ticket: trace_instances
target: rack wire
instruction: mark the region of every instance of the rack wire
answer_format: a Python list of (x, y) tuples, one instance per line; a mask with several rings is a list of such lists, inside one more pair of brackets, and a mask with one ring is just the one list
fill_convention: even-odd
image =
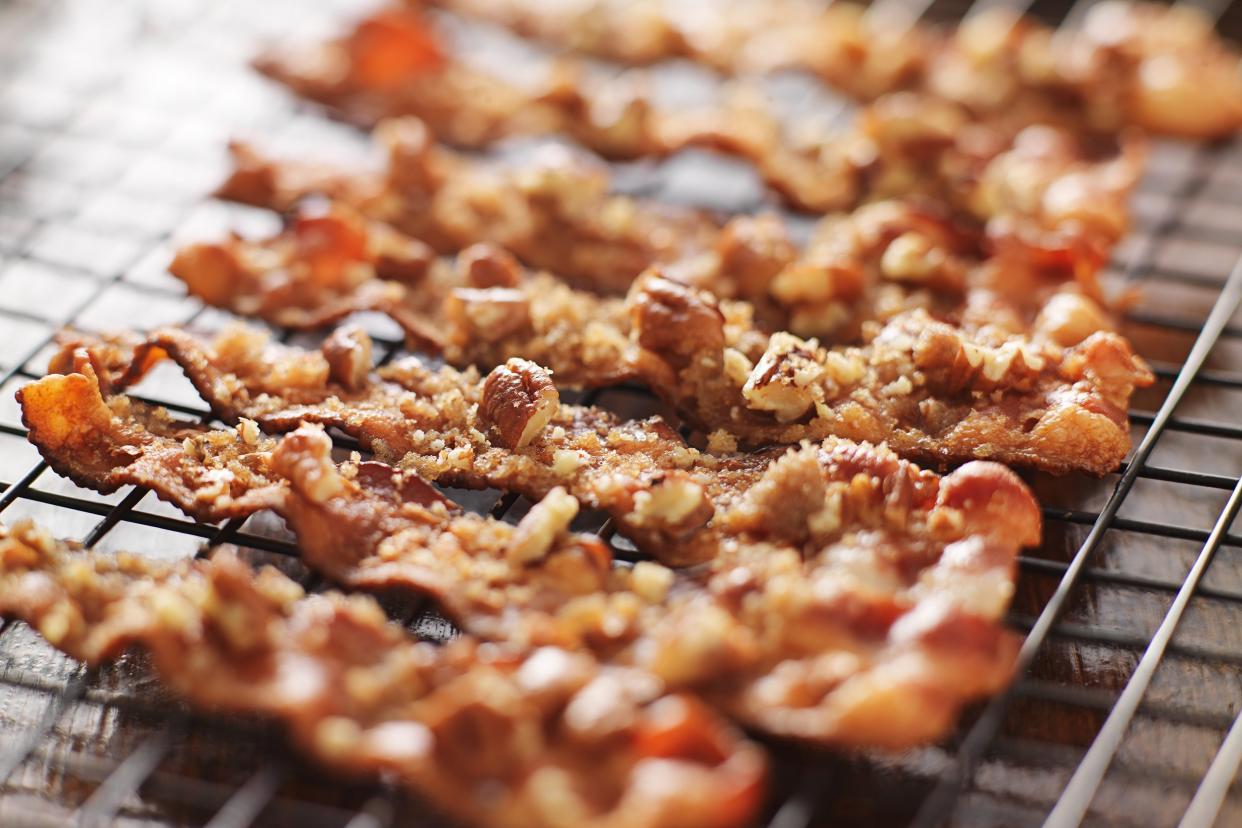
[[(775, 744), (774, 794), (765, 820), (777, 828), (813, 825), (1223, 825), (1242, 824), (1242, 791), (1236, 781), (1242, 743), (1242, 534), (1232, 529), (1242, 496), (1241, 322), (1242, 148), (1160, 145), (1136, 200), (1137, 228), (1109, 271), (1113, 282), (1143, 289), (1126, 331), (1158, 370), (1158, 386), (1137, 396), (1131, 416), (1138, 446), (1126, 466), (1104, 480), (1030, 478), (1044, 506), (1046, 541), (1020, 559), (1021, 574), (1010, 622), (1027, 633), (1020, 681), (976, 712), (947, 743), (895, 756), (833, 756)], [(25, 438), (11, 394), (41, 371), (56, 329), (67, 322), (87, 329), (185, 322), (210, 330), (227, 318), (194, 304), (163, 270), (173, 245), (237, 226), (263, 228), (271, 216), (203, 200), (223, 171), (222, 144), (235, 131), (316, 151), (364, 152), (359, 135), (293, 103), (248, 73), (243, 63), (263, 39), (311, 37), (328, 30), (355, 3), (233, 2), (113, 2), (105, 13), (87, 0), (0, 0), (0, 520), (29, 516), (92, 546), (168, 556), (193, 555), (208, 545), (231, 543), (316, 587), (279, 522), (265, 515), (218, 525), (196, 524), (137, 488), (101, 498), (49, 473)], [(288, 753), (277, 733), (257, 721), (204, 717), (161, 692), (140, 657), (90, 671), (58, 655), (22, 623), (0, 626), (0, 825), (315, 825), (366, 828), (439, 822), (417, 802), (383, 785), (326, 778)], [(699, 157), (630, 169), (637, 187), (659, 197), (752, 207), (760, 192), (744, 171)], [(160, 372), (140, 392), (186, 417), (210, 417), (186, 383)], [(527, 503), (495, 492), (452, 493), (468, 507), (514, 521)], [(425, 605), (388, 607), (420, 635), (442, 639), (453, 629)], [(648, 413), (656, 404), (635, 388), (600, 391), (587, 399), (627, 413)], [(384, 319), (364, 319), (388, 359), (399, 349), (399, 334)], [(1041, 0), (1031, 10), (1051, 22), (1081, 14), (1084, 5)], [(1242, 12), (1217, 4), (1225, 34), (1242, 35)], [(936, 2), (927, 14), (953, 20), (968, 10), (965, 3)], [(585, 515), (581, 526), (610, 534), (604, 521)]]

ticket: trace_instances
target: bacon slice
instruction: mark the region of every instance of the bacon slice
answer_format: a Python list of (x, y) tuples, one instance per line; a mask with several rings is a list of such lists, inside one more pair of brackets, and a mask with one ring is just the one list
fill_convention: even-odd
[[(942, 480), (883, 450), (839, 440), (755, 457), (747, 473), (724, 473), (711, 489), (676, 471), (633, 498), (636, 518), (682, 525), (686, 545), (712, 549), (706, 564), (678, 575), (650, 561), (617, 570), (599, 540), (566, 532), (578, 505), (561, 489), (554, 489), (515, 526), (458, 512), (416, 475), (372, 462), (334, 465), (327, 435), (307, 425), (284, 438), (272, 456), (272, 470), (290, 482), (286, 498), (275, 506), (296, 534), (308, 564), (352, 588), (411, 590), (432, 596), (471, 634), (519, 643), (590, 650), (609, 663), (641, 667), (670, 687), (693, 689), (752, 727), (832, 745), (901, 747), (936, 738), (950, 726), (961, 704), (1002, 685), (1011, 672), (1015, 642), (997, 626), (1011, 593), (1016, 549), (1039, 540), (1039, 511), (1029, 492), (1012, 473), (994, 464), (971, 463)], [(66, 379), (53, 375), (35, 384), (52, 390)]]
[[(865, 7), (852, 3), (823, 4), (808, 0), (744, 0), (722, 4), (679, 4), (657, 0), (636, 6), (623, 0), (593, 0), (555, 7), (512, 0), (433, 0), (432, 5), (505, 26), (523, 35), (584, 54), (632, 64), (650, 64), (673, 58), (688, 58), (727, 74), (745, 74), (782, 68), (798, 68), (812, 72), (836, 88), (859, 99), (870, 99), (884, 92), (909, 86), (921, 76), (928, 54), (935, 44), (936, 34), (925, 27), (910, 27), (867, 16)], [(425, 4), (417, 0), (406, 5), (417, 7)]]
[[(1094, 332), (1067, 348), (1050, 339), (1009, 335), (1001, 329), (970, 336), (919, 311), (897, 315), (875, 330), (866, 346), (831, 350), (784, 332), (773, 334), (763, 355), (756, 363), (726, 345), (721, 316), (710, 296), (651, 273), (633, 292), (634, 334), (643, 349), (638, 370), (645, 382), (695, 425), (707, 431), (724, 430), (748, 445), (771, 445), (832, 435), (860, 441), (885, 442), (902, 456), (941, 464), (983, 458), (1060, 473), (1077, 469), (1101, 475), (1115, 469), (1131, 446), (1126, 408), (1134, 388), (1151, 384), (1153, 375), (1124, 339), (1110, 332)], [(1055, 319), (1045, 320), (1050, 332), (1072, 340), (1076, 327)]]
[(228, 549), (205, 561), (160, 562), (123, 554), (115, 557), (73, 549), (26, 523), (0, 529), (0, 613), (27, 621), (57, 648), (95, 665), (137, 645), (149, 652), (164, 683), (199, 707), (271, 718), (285, 726), (294, 742), (323, 764), (349, 774), (392, 776), (453, 816), (481, 826), (540, 826), (571, 815), (575, 824), (594, 826), (742, 825), (748, 823), (760, 803), (764, 770), (763, 754), (690, 696), (665, 694), (656, 678), (637, 670), (599, 665), (587, 655), (549, 647), (532, 650), (500, 648), (461, 638), (441, 648), (415, 640), (387, 619), (373, 599), (336, 594), (306, 595), (298, 585), (270, 567), (255, 573)]
[(1204, 139), (1225, 137), (1242, 127), (1242, 80), (1238, 76), (1239, 51), (1215, 35), (1212, 18), (1194, 7), (1150, 3), (1108, 2), (1092, 5), (1078, 30), (1054, 30), (1000, 6), (966, 18), (954, 32), (885, 21), (849, 3), (821, 4), (792, 0), (730, 4), (729, 13), (684, 11), (666, 2), (647, 3), (636, 13), (632, 3), (596, 0), (555, 8), (513, 0), (435, 0), (436, 5), (491, 21), (564, 48), (630, 63), (648, 63), (672, 57), (687, 57), (731, 75), (793, 67), (810, 71), (838, 90), (863, 101), (900, 89), (921, 88), (990, 116), (1030, 123), (1051, 119), (1088, 129), (1115, 130), (1131, 124), (1161, 134)]
[[(950, 215), (989, 223), (989, 236), (1016, 246), (1086, 253), (1102, 261), (1129, 225), (1127, 199), (1141, 175), (1145, 146), (1136, 136), (1125, 136), (1105, 150), (1085, 142), (1068, 130), (1047, 126), (1003, 130), (981, 122), (962, 107), (923, 96), (901, 94), (885, 98), (864, 110), (844, 136), (822, 132), (795, 149), (784, 144), (779, 126), (752, 106), (686, 122), (675, 145), (708, 145), (781, 171), (767, 176), (789, 199), (816, 213), (839, 211), (881, 198), (921, 196), (945, 206)], [(561, 148), (550, 148), (521, 167), (467, 158), (432, 142), (418, 119), (404, 118), (384, 121), (375, 132), (390, 153), (388, 170), (380, 173), (270, 160), (246, 146), (234, 147), (235, 171), (220, 191), (228, 198), (285, 211), (305, 196), (324, 195), (346, 204), (374, 220), (385, 221), (447, 254), (483, 240), (501, 244), (531, 266), (552, 271), (591, 289), (621, 292), (646, 265), (689, 261), (720, 243), (721, 228), (702, 214), (607, 193), (607, 176)], [(738, 135), (739, 124), (757, 134)]]
[(85, 353), (79, 353), (74, 372), (51, 383), (32, 383), (17, 392), (30, 440), (43, 452), (50, 467), (76, 483), (108, 494), (127, 484), (152, 488), (194, 517), (209, 521), (241, 517), (276, 504), (283, 498), (283, 483), (267, 470), (272, 441), (261, 436), (253, 421), (243, 421), (236, 432), (209, 431), (173, 421), (163, 409), (155, 409), (124, 396), (101, 397), (98, 378)]
[(336, 206), (328, 210), (301, 210), (286, 231), (268, 239), (249, 241), (234, 237), (216, 244), (196, 244), (179, 251), (170, 268), (192, 293), (210, 304), (285, 327), (306, 329), (324, 326), (360, 310), (386, 313), (402, 326), (411, 345), (442, 354), (449, 364), (490, 368), (517, 355), (553, 369), (561, 386), (598, 386), (615, 384), (631, 376), (634, 350), (628, 336), (628, 313), (622, 300), (574, 290), (548, 275), (525, 272), (507, 252), (488, 244), (473, 245), (458, 255), (454, 267), (418, 255), (416, 269), (391, 250), (421, 250), (422, 245), (377, 222), (366, 222), (348, 207)]
[[(1011, 472), (995, 464), (972, 463), (942, 480), (898, 459), (889, 451), (837, 440), (792, 450), (718, 500), (713, 523), (723, 540), (706, 566), (678, 576), (660, 565), (642, 561), (630, 569), (602, 569), (607, 553), (592, 556), (563, 534), (568, 515), (555, 491), (534, 507), (514, 530), (471, 519), (453, 519), (422, 506), (422, 494), (407, 495), (410, 475), (372, 467), (335, 471), (326, 435), (303, 428), (282, 440), (274, 462), (291, 480), (291, 499), (282, 509), (308, 557), (338, 561), (337, 576), (356, 588), (411, 589), (432, 595), (469, 633), (590, 650), (611, 662), (638, 666), (657, 675), (667, 687), (692, 689), (751, 728), (835, 746), (901, 748), (938, 738), (952, 726), (962, 703), (999, 688), (1010, 678), (1017, 641), (998, 626), (1012, 590), (1017, 547), (1038, 541), (1040, 516), (1031, 494)], [(650, 512), (682, 513), (699, 507), (699, 500), (675, 488), (651, 495)]]
[[(378, 222), (367, 222), (351, 208), (337, 204), (299, 210), (289, 227), (271, 238), (192, 245), (178, 253), (170, 268), (196, 297), (243, 315), (294, 328), (319, 327), (360, 309), (385, 312), (402, 325), (412, 346), (441, 353), (450, 364), (488, 369), (517, 355), (552, 369), (561, 385), (607, 385), (632, 377), (634, 356), (623, 302), (561, 285), (551, 275), (526, 273), (505, 251), (490, 245), (475, 245), (460, 253), (454, 267), (430, 260), (425, 247)], [(837, 342), (860, 340), (863, 324), (919, 307), (968, 330), (1000, 326), (1013, 333), (1030, 333), (1049, 303), (1078, 306), (1083, 325), (1112, 328), (1096, 275), (1102, 252), (1063, 246), (1058, 240), (1039, 250), (1019, 240), (997, 238), (995, 250), (974, 230), (917, 201), (885, 201), (822, 219), (806, 249), (797, 252), (782, 220), (772, 215), (734, 217), (724, 228), (711, 252), (670, 269), (677, 278), (726, 299), (743, 298), (754, 305), (721, 301), (733, 336), (754, 341), (745, 345), (757, 359), (767, 341), (762, 329), (787, 329), (801, 336), (830, 336)]]
[[(1150, 371), (1117, 334), (1096, 332), (1069, 348), (1055, 340), (981, 331), (973, 338), (918, 311), (892, 317), (862, 347), (829, 350), (786, 333), (774, 334), (758, 361), (732, 346), (722, 316), (711, 297), (654, 275), (632, 297), (636, 340), (642, 349), (637, 368), (644, 381), (705, 432), (723, 432), (750, 446), (784, 444), (830, 436), (891, 444), (901, 455), (941, 464), (986, 458), (1058, 472), (1084, 470), (1101, 475), (1115, 468), (1129, 448), (1127, 405), (1134, 388), (1152, 382)], [(272, 345), (263, 333), (236, 327), (209, 345), (180, 330), (161, 330), (141, 343), (93, 342), (92, 357), (112, 383), (130, 384), (166, 352), (182, 367), (216, 414), (232, 424), (249, 417), (268, 432), (291, 430), (303, 421), (341, 428), (383, 459), (406, 462), (428, 477), (454, 485), (508, 489), (537, 499), (558, 485), (625, 523), (630, 512), (629, 483), (659, 470), (692, 467), (696, 455), (661, 421), (621, 423), (600, 409), (553, 405), (545, 418), (539, 397), (530, 388), (503, 404), (493, 405), (504, 385), (488, 386), (470, 371), (428, 370), (418, 358), (405, 358), (370, 374), (365, 361), (349, 361), (341, 353), (365, 351), (370, 342), (360, 330), (330, 337), (318, 352)], [(492, 374), (504, 378), (540, 377), (550, 385), (542, 367), (513, 359)], [(1045, 319), (1050, 331), (1072, 339), (1074, 324)], [(51, 369), (62, 370), (76, 344), (71, 341)], [(618, 492), (600, 481), (619, 474), (627, 483)], [(537, 421), (533, 443), (516, 439)]]
[(353, 121), (369, 125), (389, 116), (416, 115), (439, 137), (456, 146), (479, 149), (506, 137), (563, 132), (606, 157), (632, 158), (666, 152), (652, 128), (649, 105), (642, 94), (642, 83), (623, 80), (602, 86), (583, 82), (581, 67), (569, 60), (550, 64), (542, 81), (525, 87), (456, 56), (432, 20), (414, 10), (388, 8), (364, 17), (343, 37), (307, 46), (281, 46), (259, 56), (254, 67), (302, 96), (328, 106)]
[(1215, 34), (1213, 18), (1191, 6), (1109, 1), (1092, 5), (1076, 31), (1054, 31), (1034, 21), (998, 7), (961, 25), (930, 65), (925, 86), (935, 94), (960, 102), (988, 115), (1007, 112), (1026, 119), (1049, 116), (1097, 130), (1117, 130), (1133, 125), (1154, 133), (1193, 139), (1222, 139), (1242, 129), (1242, 81), (1237, 70), (1242, 52)]
[(662, 108), (647, 98), (648, 79), (632, 74), (606, 80), (592, 78), (574, 62), (559, 59), (546, 66), (545, 78), (530, 88), (517, 87), (505, 77), (475, 67), (441, 43), (437, 26), (415, 10), (386, 9), (363, 19), (346, 36), (308, 47), (282, 48), (259, 57), (256, 66), (300, 95), (323, 104), (354, 121), (371, 125), (384, 118), (410, 115), (420, 117), (436, 136), (452, 145), (479, 148), (514, 135), (567, 134), (592, 151), (609, 158), (631, 159), (666, 155), (689, 146), (706, 146), (731, 152), (751, 161), (774, 190), (800, 209), (819, 211), (842, 208), (857, 194), (861, 170), (850, 159), (868, 154), (860, 136), (826, 152), (798, 135), (817, 130), (787, 128), (747, 83), (725, 91), (722, 102), (685, 111)]
[(389, 169), (383, 174), (335, 168), (321, 164), (275, 163), (243, 145), (233, 145), (235, 170), (220, 192), (223, 197), (287, 212), (306, 196), (322, 195), (353, 208), (369, 219), (386, 222), (442, 253), (456, 253), (475, 243), (490, 242), (506, 249), (531, 267), (551, 271), (577, 285), (604, 292), (623, 293), (642, 270), (654, 262), (676, 262), (709, 247), (718, 232), (717, 224), (703, 213), (609, 194), (607, 172), (561, 147), (547, 147), (522, 166), (462, 156), (434, 142), (423, 123), (413, 117), (384, 122), (375, 133), (389, 154)]
[[(108, 410), (94, 379), (70, 373), (91, 362), (109, 390), (133, 383), (156, 360), (170, 355), (184, 370), (223, 421), (235, 423), (252, 420), (268, 432), (289, 432), (305, 422), (341, 428), (382, 459), (416, 470), (426, 478), (450, 485), (508, 490), (537, 501), (559, 486), (588, 507), (605, 510), (616, 522), (618, 530), (644, 549), (670, 563), (682, 564), (711, 557), (720, 539), (713, 533), (697, 532), (708, 522), (717, 498), (738, 480), (752, 478), (767, 464), (771, 452), (718, 458), (692, 448), (660, 418), (626, 422), (596, 407), (562, 405), (546, 371), (532, 363), (514, 359), (493, 371), (486, 383), (471, 372), (428, 369), (414, 357), (372, 373), (342, 374), (333, 353), (366, 334), (333, 337), (320, 352), (272, 346), (256, 331), (235, 327), (208, 345), (181, 331), (167, 330), (143, 341), (72, 343), (55, 359), (50, 369), (61, 372), (19, 392), (31, 440), (48, 454), (68, 453), (56, 466), (74, 471), (72, 453), (93, 450), (85, 439), (52, 441), (44, 438), (63, 417), (56, 400), (89, 385), (97, 409)], [(120, 422), (98, 423), (101, 441), (130, 439)], [(665, 514), (658, 507), (672, 493), (693, 499), (689, 506)], [(165, 448), (175, 463), (181, 445), (174, 443)], [(147, 475), (141, 484), (156, 486), (155, 475)]]

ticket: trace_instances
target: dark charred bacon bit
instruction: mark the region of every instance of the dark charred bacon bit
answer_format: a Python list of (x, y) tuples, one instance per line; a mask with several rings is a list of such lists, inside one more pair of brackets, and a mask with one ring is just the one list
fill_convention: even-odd
[[(612, 663), (634, 666), (656, 675), (666, 686), (698, 689), (723, 708), (761, 729), (830, 744), (903, 746), (939, 736), (964, 702), (998, 686), (1009, 676), (1015, 647), (997, 626), (1010, 596), (1017, 545), (1039, 538), (1039, 512), (1030, 494), (1012, 473), (988, 463), (970, 464), (942, 481), (881, 449), (832, 440), (792, 452), (715, 457), (639, 477), (634, 487), (623, 487), (627, 531), (642, 539), (661, 538), (658, 548), (669, 559), (707, 560), (703, 570), (682, 578), (654, 562), (610, 571), (609, 556), (597, 539), (566, 532), (578, 505), (562, 488), (552, 488), (517, 527), (455, 511), (419, 478), (372, 463), (335, 467), (325, 434), (306, 426), (285, 438), (273, 455), (271, 473), (288, 479), (287, 495), (273, 504), (297, 534), (307, 563), (352, 588), (412, 590), (433, 596), (468, 632), (490, 638), (591, 650)], [(900, 716), (901, 731), (871, 705), (877, 692), (905, 711), (911, 704), (924, 712), (916, 728)], [(946, 629), (976, 629), (970, 648), (940, 646), (963, 636), (915, 633), (933, 614)], [(208, 441), (215, 451), (228, 454), (229, 446)], [(107, 456), (82, 460), (106, 466)]]
[[(26, 621), (57, 648), (95, 665), (136, 644), (149, 652), (162, 681), (198, 707), (268, 717), (284, 725), (293, 741), (323, 764), (346, 773), (391, 776), (452, 816), (479, 825), (532, 828), (572, 815), (576, 825), (654, 828), (693, 825), (739, 826), (748, 823), (762, 800), (764, 763), (761, 752), (692, 698), (666, 695), (651, 677), (633, 669), (602, 666), (589, 656), (554, 648), (501, 649), (462, 638), (440, 648), (413, 639), (368, 598), (337, 594), (305, 595), (298, 585), (270, 567), (255, 573), (228, 549), (210, 559), (167, 563), (121, 554), (116, 557), (69, 548), (27, 523), (0, 529), (0, 614)], [(607, 732), (583, 726), (583, 711), (615, 723)], [(609, 758), (605, 771), (595, 759), (605, 749)], [(471, 754), (454, 762), (454, 750)]]
[(630, 300), (637, 317), (635, 336), (644, 351), (638, 363), (644, 381), (704, 431), (724, 430), (748, 445), (771, 445), (832, 436), (888, 444), (904, 457), (946, 463), (985, 458), (1057, 472), (1080, 470), (1102, 475), (1116, 468), (1131, 446), (1125, 419), (1106, 412), (1124, 411), (1132, 391), (1154, 381), (1146, 365), (1119, 335), (1099, 331), (1071, 348), (1022, 336), (973, 335), (916, 311), (897, 315), (875, 331), (865, 346), (829, 350), (786, 333), (773, 334), (763, 357), (753, 365), (745, 355), (702, 336), (689, 340), (704, 343), (699, 351), (688, 354), (682, 343), (668, 343), (661, 352), (642, 340), (645, 309), (663, 303), (662, 280), (641, 283)]

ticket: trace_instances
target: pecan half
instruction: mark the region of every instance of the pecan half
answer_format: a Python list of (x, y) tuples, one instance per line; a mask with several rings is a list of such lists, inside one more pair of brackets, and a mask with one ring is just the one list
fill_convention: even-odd
[(520, 284), (522, 276), (521, 267), (515, 258), (507, 251), (494, 245), (482, 243), (472, 245), (461, 252), (456, 263), (460, 277), (464, 283), (476, 288), (516, 288)]
[(637, 282), (631, 311), (634, 330), (641, 346), (666, 358), (673, 357), (684, 362), (697, 353), (724, 348), (724, 318), (713, 300), (706, 294), (666, 278), (651, 270)]
[(559, 395), (548, 370), (528, 360), (513, 358), (491, 372), (484, 383), (480, 412), (481, 417), (490, 425), (502, 444), (509, 449), (519, 449), (528, 445), (543, 429), (559, 410)]
[(324, 342), (321, 349), (329, 367), (329, 377), (350, 391), (356, 391), (364, 386), (372, 366), (372, 342), (365, 330), (355, 324), (338, 328)]

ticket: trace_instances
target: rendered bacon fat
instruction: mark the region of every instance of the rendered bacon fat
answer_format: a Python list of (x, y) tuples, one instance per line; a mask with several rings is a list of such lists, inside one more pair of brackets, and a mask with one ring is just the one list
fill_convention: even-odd
[(88, 663), (99, 664), (136, 645), (149, 652), (164, 683), (196, 705), (215, 710), (265, 716), (285, 725), (294, 741), (321, 763), (348, 774), (391, 776), (453, 816), (481, 826), (544, 826), (571, 814), (575, 825), (591, 826), (746, 825), (761, 800), (763, 755), (693, 698), (665, 694), (656, 679), (637, 670), (601, 666), (588, 656), (558, 649), (508, 650), (463, 639), (439, 648), (413, 639), (368, 598), (336, 594), (306, 595), (297, 584), (269, 567), (255, 573), (227, 549), (207, 561), (157, 562), (123, 554), (114, 557), (70, 548), (27, 523), (0, 529), (0, 614), (27, 621), (55, 646)]
[[(677, 475), (634, 497), (638, 516), (685, 518), (686, 543), (714, 545), (707, 565), (678, 574), (650, 561), (614, 569), (607, 549), (596, 539), (567, 532), (578, 505), (559, 487), (535, 505), (517, 526), (458, 512), (417, 476), (373, 462), (334, 465), (327, 435), (305, 426), (282, 440), (272, 459), (273, 470), (291, 484), (276, 509), (288, 520), (310, 565), (351, 588), (412, 590), (433, 596), (468, 632), (521, 644), (586, 649), (612, 664), (639, 666), (671, 687), (691, 688), (746, 723), (772, 732), (834, 745), (900, 747), (935, 738), (950, 726), (961, 703), (1001, 686), (1012, 670), (1013, 640), (997, 626), (1011, 592), (1016, 549), (1039, 540), (1039, 512), (1029, 493), (1011, 472), (993, 464), (972, 463), (942, 480), (876, 448), (837, 440), (768, 455), (747, 474), (734, 474), (713, 489), (709, 510), (693, 478)], [(53, 376), (36, 384), (53, 389), (66, 378)]]

